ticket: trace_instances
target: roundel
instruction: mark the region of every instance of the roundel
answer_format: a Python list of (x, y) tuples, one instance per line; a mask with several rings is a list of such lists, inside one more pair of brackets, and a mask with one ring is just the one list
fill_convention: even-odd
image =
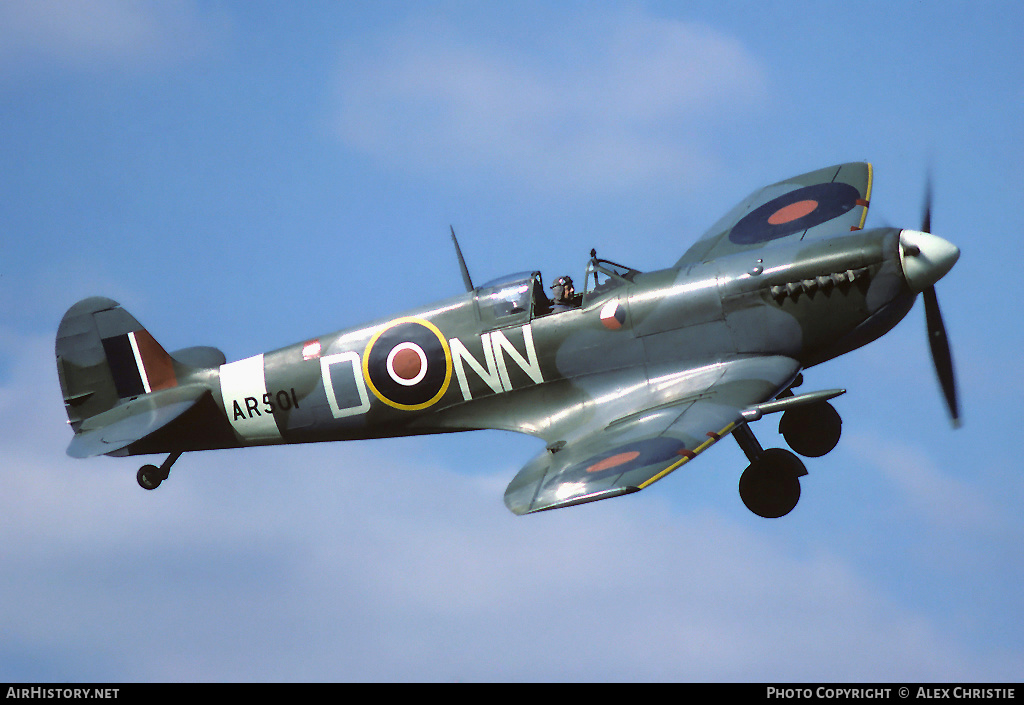
[(629, 471), (658, 463), (679, 460), (688, 454), (684, 442), (668, 437), (657, 437), (626, 444), (596, 455), (575, 464), (555, 477), (559, 483), (575, 480), (583, 481), (610, 476), (616, 476)]
[(426, 320), (414, 318), (404, 318), (395, 321), (372, 337), (363, 355), (363, 373), (368, 386), (376, 397), (390, 406), (404, 410), (419, 410), (433, 405), (445, 394), (452, 376), (452, 359), (447, 342), (437, 328)]
[(739, 220), (730, 232), (729, 239), (735, 244), (755, 244), (780, 238), (813, 227), (842, 215), (859, 205), (865, 205), (858, 190), (851, 185), (840, 182), (830, 182), (811, 185), (797, 189), (771, 200), (755, 209)]

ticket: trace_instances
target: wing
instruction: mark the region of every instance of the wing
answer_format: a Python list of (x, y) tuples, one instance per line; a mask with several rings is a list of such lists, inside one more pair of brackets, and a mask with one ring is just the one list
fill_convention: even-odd
[(716, 223), (685, 253), (675, 266), (683, 266), (765, 246), (776, 241), (787, 242), (829, 233), (862, 229), (868, 208), (872, 181), (872, 166), (867, 163), (848, 163), (808, 173), (765, 187), (755, 192)]
[[(524, 514), (590, 502), (639, 491), (680, 467), (743, 423), (741, 411), (773, 398), (790, 383), (799, 370), (798, 362), (784, 356), (741, 359), (720, 363), (711, 379), (703, 373), (693, 379), (700, 380), (688, 389), (679, 389), (674, 402), (657, 404), (652, 391), (638, 398), (638, 412), (608, 420), (596, 430), (564, 443), (553, 443), (518, 473), (505, 491), (505, 503), (513, 513)], [(567, 427), (572, 426), (572, 419), (567, 419)]]
[(188, 385), (144, 395), (84, 421), (69, 445), (67, 452), (71, 457), (82, 458), (111, 453), (122, 449), (154, 433), (179, 417), (198, 403), (209, 390), (200, 385)]

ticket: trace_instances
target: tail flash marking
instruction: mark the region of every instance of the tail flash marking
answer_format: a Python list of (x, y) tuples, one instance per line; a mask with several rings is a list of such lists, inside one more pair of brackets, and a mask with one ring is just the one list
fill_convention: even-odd
[(142, 355), (139, 348), (137, 337), (135, 332), (131, 332), (127, 334), (145, 392), (149, 393), (153, 391), (149, 381)]
[(133, 347), (140, 370), (147, 386), (147, 391), (156, 391), (177, 386), (177, 382), (171, 358), (147, 330), (143, 329), (129, 334), (133, 342)]
[(170, 357), (145, 329), (103, 339), (102, 343), (118, 394), (119, 398), (127, 398), (177, 386), (177, 382)]

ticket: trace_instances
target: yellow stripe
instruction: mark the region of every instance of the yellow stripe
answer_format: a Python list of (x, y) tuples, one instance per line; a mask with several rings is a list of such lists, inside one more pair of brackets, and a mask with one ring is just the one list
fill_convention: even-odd
[(738, 422), (731, 422), (716, 434), (719, 438), (710, 438), (693, 450), (694, 455), (691, 457), (686, 457), (674, 463), (653, 477), (638, 485), (639, 489), (643, 489), (661, 479), (698, 455), (719, 440), (731, 432), (736, 426)]
[[(868, 173), (868, 180), (864, 197), (864, 200), (870, 204), (873, 178), (873, 168), (871, 163), (867, 163)], [(857, 229), (863, 229), (866, 219), (869, 206), (864, 206), (859, 224)]]

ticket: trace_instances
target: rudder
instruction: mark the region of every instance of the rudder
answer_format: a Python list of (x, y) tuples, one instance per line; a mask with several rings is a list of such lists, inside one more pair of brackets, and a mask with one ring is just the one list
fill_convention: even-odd
[(65, 313), (58, 329), (55, 348), (57, 368), (66, 409), (72, 428), (77, 432), (83, 421), (112, 408), (122, 400), (177, 386), (179, 374), (184, 371), (142, 325), (116, 302), (105, 297), (92, 297), (78, 302)]

